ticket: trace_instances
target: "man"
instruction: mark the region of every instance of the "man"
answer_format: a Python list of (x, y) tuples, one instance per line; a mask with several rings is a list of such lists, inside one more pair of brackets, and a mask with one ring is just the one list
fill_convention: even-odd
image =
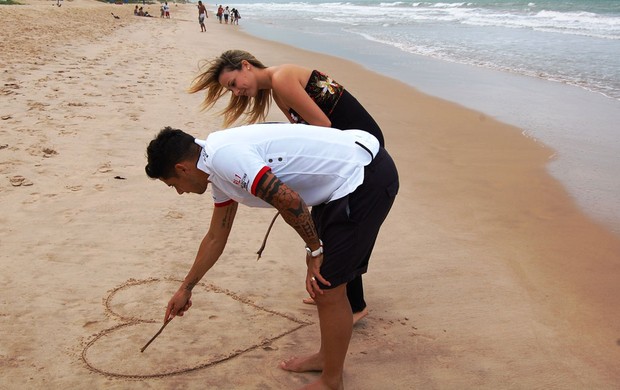
[(201, 28), (201, 32), (206, 32), (206, 27), (204, 23), (205, 18), (208, 17), (206, 8), (203, 4), (202, 1), (198, 1), (198, 5), (197, 6), (199, 14), (199, 23)]
[(165, 2), (163, 6), (163, 10), (165, 18), (170, 18), (170, 8), (167, 2)]
[(368, 262), (379, 230), (392, 205), (399, 187), (397, 170), (391, 158), (373, 135), (361, 130), (341, 130), (300, 124), (257, 124), (214, 132), (204, 141), (169, 127), (163, 129), (147, 148), (148, 163), (145, 169), (149, 177), (159, 179), (179, 193), (204, 193), (210, 184), (215, 205), (209, 228), (199, 247), (194, 263), (180, 287), (168, 303), (164, 321), (183, 315), (191, 306), (191, 291), (222, 254), (231, 230), (238, 203), (254, 207), (275, 207), (288, 225), (294, 228), (306, 245), (307, 274), (305, 280), (306, 291), (315, 299), (319, 314), (321, 342), (319, 351), (309, 356), (292, 358), (281, 363), (281, 369), (295, 372), (322, 371), (321, 377), (307, 388), (343, 388), (343, 367), (352, 331), (352, 311), (346, 295), (346, 284), (367, 270)]

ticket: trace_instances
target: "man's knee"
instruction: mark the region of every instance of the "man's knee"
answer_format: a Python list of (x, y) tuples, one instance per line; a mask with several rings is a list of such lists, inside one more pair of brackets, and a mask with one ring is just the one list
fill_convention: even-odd
[(337, 303), (344, 299), (347, 300), (346, 291), (346, 284), (342, 284), (334, 288), (327, 289), (323, 289), (323, 294), (316, 294), (315, 298), (314, 298), (317, 305), (321, 304), (325, 305)]

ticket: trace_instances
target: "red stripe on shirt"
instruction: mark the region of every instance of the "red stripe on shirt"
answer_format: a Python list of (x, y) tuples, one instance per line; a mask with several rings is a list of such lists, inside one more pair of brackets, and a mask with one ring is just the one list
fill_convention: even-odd
[(256, 192), (258, 183), (265, 173), (271, 170), (271, 168), (267, 166), (264, 166), (257, 174), (253, 182), (251, 190), (251, 194), (255, 196), (256, 196)]
[(224, 202), (214, 204), (215, 207), (224, 207), (229, 205), (235, 201), (231, 199)]

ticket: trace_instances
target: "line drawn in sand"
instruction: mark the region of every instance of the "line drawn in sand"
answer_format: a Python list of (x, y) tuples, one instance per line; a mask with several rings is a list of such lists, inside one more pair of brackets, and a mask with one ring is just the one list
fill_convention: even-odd
[(142, 354), (140, 349), (159, 327), (165, 307), (154, 307), (149, 302), (167, 302), (167, 298), (173, 294), (181, 281), (173, 278), (152, 278), (143, 280), (131, 279), (110, 291), (103, 301), (106, 313), (120, 321), (118, 325), (102, 330), (85, 343), (81, 356), (82, 360), (91, 371), (105, 376), (132, 379), (161, 378), (190, 372), (211, 367), (260, 348), (270, 350), (273, 342), (313, 323), (263, 307), (226, 289), (211, 284), (199, 283), (194, 289), (195, 293), (193, 300), (200, 300), (200, 305), (194, 305), (186, 315), (175, 319), (148, 349)]

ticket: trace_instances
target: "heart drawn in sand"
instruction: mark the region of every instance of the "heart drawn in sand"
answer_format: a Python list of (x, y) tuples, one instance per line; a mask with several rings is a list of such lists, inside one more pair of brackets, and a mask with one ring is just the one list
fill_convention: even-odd
[[(266, 349), (274, 341), (312, 324), (258, 305), (229, 291), (210, 284), (198, 284), (194, 289), (193, 299), (196, 304), (183, 316), (174, 319), (143, 354), (139, 351), (161, 326), (167, 300), (175, 292), (181, 281), (169, 278), (155, 279), (131, 280), (112, 290), (104, 300), (105, 310), (121, 322), (117, 325), (95, 334), (84, 346), (81, 357), (90, 370), (106, 376), (140, 379), (171, 376), (210, 367), (261, 347)], [(156, 302), (161, 302), (163, 306), (157, 307)]]

